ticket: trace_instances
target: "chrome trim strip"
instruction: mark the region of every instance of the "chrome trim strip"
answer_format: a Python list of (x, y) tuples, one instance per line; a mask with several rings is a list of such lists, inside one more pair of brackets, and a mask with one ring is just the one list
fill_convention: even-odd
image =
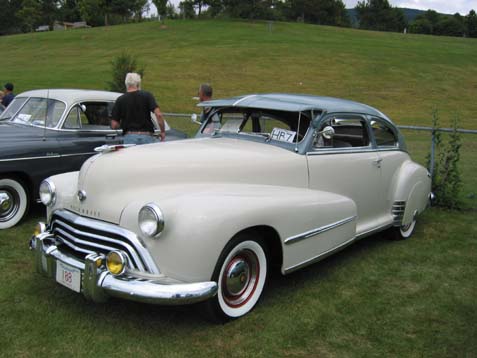
[[(74, 250), (87, 254), (97, 253), (97, 251), (86, 249), (75, 245), (78, 244), (88, 246), (101, 250), (114, 251), (119, 250), (115, 247), (105, 245), (97, 244), (93, 242), (86, 241), (76, 238), (60, 228), (54, 228), (54, 233), (58, 232), (70, 240), (66, 240), (60, 236), (59, 241), (68, 246)], [(142, 264), (140, 258), (136, 254), (134, 249), (129, 245), (125, 244), (121, 241), (121, 245), (130, 249), (130, 251), (125, 252), (129, 262), (133, 263), (139, 270), (144, 270), (144, 266)], [(131, 253), (135, 259), (133, 260), (129, 257), (128, 253)], [(105, 238), (100, 237), (101, 241)], [(79, 231), (73, 230), (77, 233)], [(107, 241), (112, 241), (111, 239)]]
[[(306, 152), (306, 155), (313, 156), (319, 155), (340, 154), (351, 154), (362, 153), (367, 152), (365, 153), (373, 152), (377, 152), (379, 151), (374, 148), (360, 147), (356, 147), (356, 149), (347, 150), (342, 148), (341, 149), (337, 148), (325, 149), (327, 148), (318, 149), (315, 151), (310, 152)], [(363, 148), (361, 149), (358, 148)]]
[(232, 104), (232, 107), (234, 107), (239, 103), (247, 99), (252, 98), (258, 96), (256, 95), (249, 95), (247, 96), (246, 96), (238, 100)]
[(301, 241), (305, 239), (310, 238), (323, 233), (341, 226), (355, 220), (358, 217), (355, 215), (327, 225), (296, 235), (288, 238), (283, 241), (287, 245), (295, 243)]
[(117, 225), (108, 223), (98, 220), (83, 217), (66, 210), (57, 210), (52, 214), (59, 216), (65, 220), (73, 222), (74, 224), (107, 232), (127, 238), (136, 250), (145, 263), (145, 267), (148, 272), (155, 274), (161, 274), (153, 259), (142, 240), (140, 240), (136, 234), (128, 230), (122, 228)]
[(288, 274), (302, 268), (302, 267), (307, 266), (323, 259), (331, 255), (336, 252), (341, 250), (352, 243), (356, 240), (356, 237), (352, 237), (352, 238), (338, 246), (322, 253), (314, 257), (292, 266), (284, 270), (284, 274)]
[(48, 159), (57, 158), (67, 157), (70, 157), (86, 155), (93, 155), (98, 153), (92, 152), (87, 152), (85, 153), (79, 153), (60, 155), (43, 156), (33, 157), (14, 158), (8, 159), (0, 159), (0, 162), (19, 161), (26, 160)]
[(374, 234), (385, 230), (390, 228), (394, 225), (390, 224), (386, 224), (377, 228), (372, 229), (362, 233), (356, 236), (356, 240), (359, 240), (363, 238)]

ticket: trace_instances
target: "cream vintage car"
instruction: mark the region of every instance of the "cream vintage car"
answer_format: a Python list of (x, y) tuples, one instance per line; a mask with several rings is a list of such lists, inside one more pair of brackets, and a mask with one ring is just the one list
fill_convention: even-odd
[(47, 209), (47, 224), (39, 224), (30, 246), (35, 252), (37, 270), (91, 300), (101, 302), (112, 296), (141, 302), (161, 304), (188, 304), (202, 301), (206, 311), (216, 320), (224, 321), (245, 315), (255, 306), (263, 291), (269, 272), (275, 267), (287, 274), (317, 261), (368, 235), (388, 229), (387, 235), (408, 238), (413, 232), (418, 215), (427, 207), (430, 195), (430, 179), (427, 170), (410, 159), (400, 132), (384, 114), (369, 106), (341, 99), (301, 95), (269, 94), (210, 101), (201, 105), (213, 108), (195, 139), (125, 148), (112, 146), (101, 148), (103, 152), (87, 160), (80, 171), (50, 177), (41, 184), (40, 196)]

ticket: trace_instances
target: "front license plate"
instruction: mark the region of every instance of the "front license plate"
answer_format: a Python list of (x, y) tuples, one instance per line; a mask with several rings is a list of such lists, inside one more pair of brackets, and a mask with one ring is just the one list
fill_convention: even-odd
[(61, 284), (76, 292), (80, 292), (81, 286), (81, 271), (78, 269), (64, 263), (58, 262), (57, 264), (56, 277), (56, 281)]

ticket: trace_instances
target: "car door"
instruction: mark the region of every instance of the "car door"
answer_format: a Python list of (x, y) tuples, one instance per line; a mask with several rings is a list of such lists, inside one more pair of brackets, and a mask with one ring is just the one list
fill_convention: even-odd
[(63, 159), (62, 164), (65, 172), (70, 171), (78, 170), (86, 159), (96, 153), (94, 149), (105, 144), (112, 145), (122, 143), (122, 130), (114, 130), (110, 128), (111, 110), (114, 102), (84, 102), (73, 105), (65, 118), (57, 138)]
[[(372, 144), (368, 122), (364, 116), (349, 114), (340, 115), (334, 114), (324, 118), (318, 128), (311, 148), (307, 153), (307, 157), (309, 169), (309, 185), (311, 189), (327, 191), (345, 196), (353, 200), (357, 207), (356, 230), (357, 236), (373, 230), (381, 226), (386, 219), (384, 213), (385, 200), (383, 198), (380, 184), (381, 178), (381, 160)], [(326, 127), (333, 127), (334, 135), (328, 139), (324, 138), (320, 133)], [(338, 246), (341, 242), (331, 243)]]
[(381, 185), (383, 196), (386, 199), (385, 206), (390, 213), (394, 202), (394, 193), (392, 189), (393, 179), (399, 169), (406, 160), (409, 160), (409, 155), (400, 146), (399, 138), (397, 129), (390, 123), (382, 118), (374, 117), (369, 117), (370, 125), (374, 142), (377, 149), (377, 153), (381, 162)]

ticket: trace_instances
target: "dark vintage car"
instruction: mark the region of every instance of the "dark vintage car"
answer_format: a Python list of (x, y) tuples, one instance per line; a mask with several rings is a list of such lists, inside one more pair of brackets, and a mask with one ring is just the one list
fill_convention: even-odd
[[(101, 91), (65, 89), (52, 89), (50, 90), (35, 90), (19, 94), (0, 116), (0, 229), (8, 228), (17, 224), (27, 212), (30, 204), (38, 199), (38, 187), (42, 180), (52, 175), (78, 170), (86, 159), (95, 153), (94, 148), (104, 145), (122, 144), (122, 131), (110, 129), (111, 109), (120, 93)], [(166, 122), (166, 140), (184, 139), (187, 135), (169, 127)]]

